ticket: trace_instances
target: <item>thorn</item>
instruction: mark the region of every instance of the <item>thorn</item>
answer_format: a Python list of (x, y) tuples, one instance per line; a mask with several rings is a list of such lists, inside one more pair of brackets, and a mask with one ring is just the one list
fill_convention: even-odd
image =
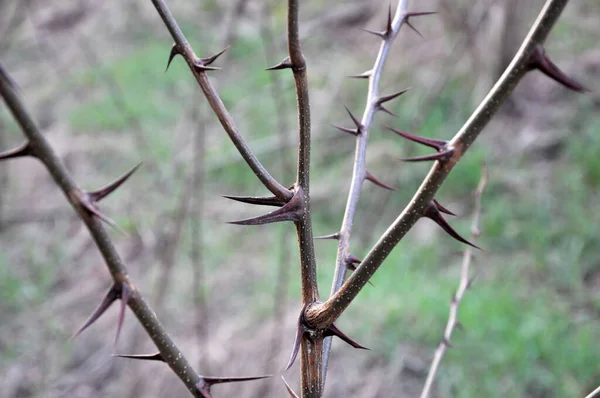
[(407, 88), (398, 92), (388, 95), (380, 97), (377, 101), (377, 104), (380, 105), (384, 103), (392, 100), (400, 96), (410, 90), (412, 88), (408, 87), (410, 88)]
[(114, 354), (111, 356), (115, 357), (133, 359), (137, 360), (141, 360), (156, 361), (165, 362), (164, 358), (160, 352), (153, 354), (132, 355), (122, 354)]
[(352, 134), (350, 135), (356, 136), (359, 134), (359, 130), (357, 129), (353, 129), (340, 126), (339, 125), (331, 124), (331, 126), (345, 133)]
[(303, 191), (299, 186), (294, 195), (287, 204), (280, 208), (264, 215), (237, 221), (229, 222), (229, 224), (242, 225), (261, 225), (278, 222), (287, 221), (298, 221), (303, 216), (304, 196)]
[(222, 69), (218, 67), (213, 67), (209, 66), (220, 56), (231, 47), (229, 45), (214, 55), (204, 58), (197, 58), (194, 62), (194, 68), (198, 71), (202, 72), (204, 71), (217, 70)]
[(120, 288), (115, 283), (106, 294), (101, 302), (91, 315), (86, 321), (79, 329), (70, 339), (71, 341), (75, 338), (96, 321), (112, 304), (115, 301), (119, 298), (120, 294)]
[(117, 225), (115, 221), (103, 214), (89, 198), (86, 193), (82, 193), (80, 202), (83, 208), (93, 215), (97, 217), (108, 225), (122, 234), (127, 235), (127, 234), (122, 228)]
[(117, 329), (114, 345), (115, 349), (117, 346), (120, 334), (124, 319), (126, 309), (128, 301), (129, 300), (131, 291), (127, 285), (121, 282), (121, 291), (120, 295), (121, 303), (120, 310), (118, 318)]
[(181, 54), (178, 47), (176, 43), (175, 42), (172, 46), (169, 56), (167, 65), (164, 72), (165, 73), (167, 72), (169, 68), (171, 63), (176, 55), (181, 55)]
[(531, 55), (529, 63), (529, 70), (537, 69), (560, 84), (574, 91), (582, 93), (591, 91), (569, 77), (554, 64), (548, 56), (544, 48), (541, 44), (537, 44)]
[(0, 161), (17, 158), (29, 156), (33, 156), (33, 152), (29, 142), (27, 142), (13, 149), (4, 152), (0, 152)]
[(327, 235), (322, 236), (314, 237), (314, 239), (318, 239), (323, 240), (330, 239), (339, 240), (340, 238), (340, 232), (335, 232), (335, 233)]
[(350, 78), (363, 79), (367, 79), (371, 77), (373, 72), (372, 68), (371, 70), (368, 70), (360, 74), (354, 75), (350, 75), (346, 77)]
[[(353, 255), (349, 255), (346, 259), (346, 266), (347, 270), (354, 272), (360, 264), (363, 261), (357, 257)], [(371, 281), (367, 281), (371, 286), (375, 287), (375, 286)]]
[(439, 210), (432, 201), (425, 210), (423, 216), (429, 218), (435, 222), (446, 232), (452, 237), (457, 240), (480, 250), (480, 248), (462, 237), (451, 227), (443, 217)]
[(225, 195), (222, 197), (229, 199), (240, 202), (249, 204), (270, 206), (281, 207), (286, 204), (276, 197), (262, 197), (240, 196), (231, 196)]
[(362, 30), (366, 32), (376, 36), (382, 39), (383, 40), (387, 40), (386, 31), (377, 31), (366, 28), (359, 28)]
[(435, 139), (422, 137), (412, 134), (400, 131), (388, 126), (385, 127), (408, 140), (433, 148), (438, 151), (442, 151), (444, 149), (448, 147), (448, 142), (444, 140)]
[(407, 162), (416, 162), (436, 160), (442, 162), (446, 160), (450, 157), (451, 157), (454, 150), (452, 147), (441, 152), (436, 153), (436, 154), (420, 156), (411, 158), (405, 158), (401, 159), (402, 161)]
[(393, 191), (398, 191), (395, 188), (382, 182), (375, 177), (368, 171), (366, 171), (366, 174), (365, 179), (378, 186), (385, 189)]
[(408, 26), (423, 39), (424, 39), (424, 37), (418, 30), (417, 28), (412, 25), (408, 18), (405, 21), (405, 22), (407, 25)]
[(393, 30), (392, 23), (392, 18), (393, 20), (392, 13), (392, 6), (390, 1), (388, 11), (388, 16), (386, 28), (386, 32), (385, 33), (387, 39), (390, 35), (391, 35)]
[(346, 335), (333, 324), (331, 324), (329, 328), (325, 331), (324, 336), (327, 337), (331, 336), (335, 336), (339, 338), (343, 341), (355, 348), (357, 349), (370, 350), (366, 347), (361, 345)]
[(292, 398), (299, 398), (299, 397), (292, 389), (283, 376), (281, 376), (282, 379), (286, 387), (286, 389), (289, 394)]
[(211, 377), (201, 376), (201, 380), (196, 384), (196, 388), (207, 398), (213, 398), (210, 391), (212, 386), (216, 384), (230, 383), (250, 381), (268, 378), (273, 376), (269, 375), (262, 375), (264, 376), (242, 377)]
[(129, 171), (118, 178), (113, 182), (100, 189), (93, 191), (87, 193), (92, 202), (96, 203), (100, 201), (104, 198), (112, 193), (131, 177), (132, 174), (135, 173), (142, 164), (142, 162), (140, 162)]
[(347, 106), (345, 106), (345, 108), (355, 125), (356, 125), (358, 133), (362, 132), (363, 126), (360, 120), (355, 117), (351, 112)]
[(264, 70), (268, 71), (290, 69), (292, 68), (292, 64), (290, 60), (289, 56), (286, 56), (281, 62), (273, 66), (269, 67)]
[(410, 21), (410, 17), (426, 16), (425, 15), (437, 14), (437, 12), (409, 12), (405, 14), (404, 21), (408, 26), (422, 38), (424, 39), (423, 35), (414, 27)]
[(399, 117), (398, 115), (393, 112), (392, 112), (384, 106), (382, 105), (376, 105), (376, 110), (381, 111), (393, 117)]
[(456, 216), (456, 214), (452, 212), (448, 209), (443, 206), (435, 199), (433, 199), (433, 202), (434, 204), (440, 212), (453, 216)]
[(301, 312), (299, 318), (298, 316), (297, 328), (294, 341), (293, 349), (290, 357), (286, 366), (285, 371), (289, 370), (293, 364), (297, 356), (301, 343), (302, 338), (306, 330), (303, 324), (303, 317), (305, 306)]

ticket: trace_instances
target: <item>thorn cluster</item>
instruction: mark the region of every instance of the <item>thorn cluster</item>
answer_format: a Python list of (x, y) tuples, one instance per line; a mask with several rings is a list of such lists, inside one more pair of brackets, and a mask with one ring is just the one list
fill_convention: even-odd
[[(196, 58), (193, 62), (193, 68), (198, 72), (204, 72), (214, 70), (221, 70), (221, 67), (216, 67), (210, 66), (214, 61), (226, 51), (228, 50), (230, 46), (228, 46), (223, 49), (217, 53), (209, 57), (203, 58)], [(179, 46), (175, 42), (172, 46), (165, 71), (166, 74), (174, 58), (178, 55), (182, 55), (182, 52)]]
[(390, 111), (386, 108), (385, 108), (383, 104), (396, 98), (400, 96), (410, 90), (410, 88), (405, 89), (392, 94), (380, 97), (376, 100), (375, 109), (383, 112), (395, 117), (399, 117), (396, 114)]
[(226, 198), (246, 203), (262, 205), (279, 206), (283, 206), (278, 209), (264, 215), (236, 221), (229, 222), (230, 224), (241, 225), (261, 225), (285, 221), (299, 221), (303, 214), (304, 198), (304, 194), (301, 187), (297, 187), (293, 196), (288, 203), (283, 204), (275, 198), (237, 197), (225, 196)]
[(454, 149), (449, 143), (448, 141), (423, 137), (400, 131), (390, 127), (388, 129), (409, 140), (432, 148), (437, 150), (437, 153), (429, 155), (425, 155), (411, 158), (401, 159), (406, 162), (415, 162), (437, 160), (444, 162), (452, 156)]

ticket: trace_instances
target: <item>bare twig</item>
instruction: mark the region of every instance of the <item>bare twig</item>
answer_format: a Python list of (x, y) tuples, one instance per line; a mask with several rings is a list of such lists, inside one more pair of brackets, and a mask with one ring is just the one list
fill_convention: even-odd
[(600, 386), (593, 391), (584, 398), (596, 398), (600, 397)]
[(239, 132), (231, 116), (228, 112), (218, 94), (208, 78), (207, 71), (214, 68), (209, 66), (221, 53), (209, 58), (201, 58), (197, 57), (166, 4), (164, 0), (151, 0), (175, 42), (169, 61), (178, 54), (184, 58), (195, 78), (224, 129), (246, 162), (265, 187), (279, 199), (289, 201), (294, 194), (274, 179), (257, 159)]
[[(100, 219), (89, 208), (89, 194), (78, 187), (52, 147), (40, 131), (16, 92), (6, 71), (0, 69), (0, 93), (15, 119), (28, 139), (32, 156), (38, 158), (48, 170), (54, 180), (87, 227), (100, 252), (104, 259), (114, 281), (115, 294), (119, 294), (136, 316), (161, 353), (166, 362), (194, 396), (199, 397), (203, 396), (195, 386), (202, 379), (193, 369), (183, 354), (160, 323), (154, 312), (146, 302), (130, 279), (125, 265), (112, 242)], [(124, 299), (127, 292), (127, 300)]]
[(452, 149), (450, 156), (437, 161), (410, 202), (404, 210), (378, 241), (357, 269), (349, 278), (339, 291), (323, 304), (316, 305), (307, 310), (307, 322), (313, 327), (325, 327), (332, 324), (343, 312), (366, 284), (395, 246), (424, 214), (443, 182), (454, 166), (464, 154), (508, 97), (521, 79), (531, 68), (531, 61), (536, 51), (543, 43), (567, 3), (567, 0), (548, 0), (512, 62), (499, 80), (457, 134), (447, 143), (447, 147)]
[[(437, 348), (425, 383), (420, 398), (428, 398), (442, 360), (445, 353), (450, 346), (452, 334), (458, 324), (458, 313), (459, 307), (466, 292), (471, 285), (472, 281), (470, 278), (470, 266), (473, 255), (473, 248), (468, 245), (464, 252), (463, 257), (459, 286), (451, 301), (450, 306), (449, 316), (442, 339)], [(482, 194), (488, 179), (488, 173), (485, 164), (482, 170), (482, 175), (477, 188), (474, 193), (475, 201), (471, 231), (472, 242), (480, 235), (480, 231), (481, 201)]]

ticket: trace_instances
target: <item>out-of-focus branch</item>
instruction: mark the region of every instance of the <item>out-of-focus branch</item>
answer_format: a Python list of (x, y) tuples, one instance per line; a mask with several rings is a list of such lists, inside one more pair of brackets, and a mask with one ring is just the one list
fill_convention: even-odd
[[(470, 245), (464, 251), (459, 284), (458, 288), (451, 300), (450, 307), (449, 316), (442, 339), (437, 348), (425, 383), (420, 398), (429, 398), (433, 384), (443, 357), (450, 345), (452, 334), (455, 329), (459, 324), (458, 317), (458, 313), (459, 307), (467, 290), (470, 288), (472, 281), (470, 278), (470, 266), (473, 255), (473, 249)], [(481, 197), (488, 179), (488, 173), (485, 164), (482, 170), (482, 175), (477, 188), (474, 193), (475, 201), (471, 231), (472, 241), (480, 235)]]

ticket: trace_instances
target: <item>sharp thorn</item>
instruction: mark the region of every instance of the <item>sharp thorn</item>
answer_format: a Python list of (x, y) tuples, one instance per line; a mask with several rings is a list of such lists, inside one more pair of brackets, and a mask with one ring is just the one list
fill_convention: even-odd
[(295, 398), (299, 398), (299, 397), (293, 390), (287, 382), (283, 376), (281, 376), (282, 379), (286, 387), (287, 392), (289, 393), (290, 397)]
[(123, 323), (126, 309), (128, 301), (130, 297), (130, 290), (126, 283), (122, 283), (121, 286), (120, 298), (121, 302), (119, 315), (118, 317), (117, 330), (115, 338), (114, 346), (116, 349), (118, 342)]
[(111, 356), (115, 357), (131, 359), (140, 360), (156, 361), (165, 362), (164, 358), (160, 352), (153, 354), (132, 355), (122, 354), (114, 354)]
[(117, 231), (127, 236), (127, 233), (121, 228), (111, 219), (102, 213), (97, 207), (91, 200), (85, 192), (81, 201), (83, 208), (93, 215), (97, 217), (102, 221)]
[(406, 139), (432, 148), (438, 151), (441, 151), (448, 146), (448, 142), (444, 140), (435, 139), (423, 137), (401, 131), (388, 126), (385, 127)]
[(13, 149), (4, 152), (0, 152), (0, 161), (17, 158), (22, 157), (30, 156), (34, 156), (29, 142), (27, 142)]
[(339, 338), (343, 341), (355, 348), (357, 349), (370, 350), (366, 347), (361, 345), (346, 335), (333, 324), (331, 324), (331, 326), (325, 331), (324, 336), (327, 337), (331, 336), (335, 336)]
[(450, 148), (443, 151), (439, 152), (435, 154), (421, 156), (410, 158), (405, 158), (401, 159), (402, 161), (407, 162), (416, 162), (436, 160), (439, 161), (444, 161), (451, 156), (453, 152), (453, 148)]
[(530, 69), (537, 69), (560, 84), (574, 91), (582, 93), (591, 91), (580, 84), (568, 76), (556, 66), (548, 56), (544, 48), (541, 44), (538, 44), (531, 55), (530, 64)]
[(410, 90), (411, 89), (410, 87), (408, 88), (392, 94), (380, 97), (379, 98), (377, 101), (377, 103), (381, 105), (382, 104), (389, 101), (394, 99), (400, 96)]
[(345, 108), (347, 112), (356, 126), (359, 132), (362, 131), (363, 126), (360, 120), (355, 117), (352, 113), (347, 106)]
[(366, 28), (359, 28), (362, 30), (366, 32), (376, 36), (384, 40), (386, 40), (387, 36), (385, 31), (377, 31)]
[(74, 339), (95, 322), (112, 304), (115, 301), (119, 298), (120, 294), (120, 288), (115, 283), (108, 291), (105, 295), (101, 302), (98, 306), (86, 321), (79, 329), (70, 339)]
[(299, 187), (290, 201), (282, 207), (264, 215), (231, 222), (228, 224), (243, 225), (261, 225), (285, 221), (297, 221), (302, 217), (303, 199), (303, 193)]
[(176, 43), (175, 42), (172, 46), (169, 56), (167, 65), (164, 72), (165, 73), (167, 72), (175, 56), (181, 54), (178, 47)]
[(287, 56), (279, 63), (265, 69), (267, 71), (280, 70), (287, 69), (291, 69), (292, 65), (289, 56)]
[(392, 112), (386, 108), (382, 105), (380, 105), (380, 104), (376, 106), (377, 110), (381, 111), (393, 117), (399, 117), (398, 115)]
[(388, 17), (387, 22), (385, 36), (386, 34), (386, 39), (392, 34), (393, 28), (392, 23), (393, 19), (392, 14), (392, 6), (390, 1), (388, 11)]
[(423, 39), (424, 39), (424, 37), (414, 25), (410, 22), (408, 18), (405, 21), (406, 25), (408, 26)]
[(244, 203), (256, 205), (261, 205), (270, 206), (281, 207), (286, 204), (276, 197), (262, 197), (240, 196), (233, 196), (225, 195), (222, 197), (232, 200)]
[(393, 191), (398, 191), (393, 187), (384, 183), (375, 177), (367, 170), (366, 173), (365, 179), (378, 186), (385, 189)]
[(200, 381), (196, 384), (196, 388), (207, 398), (212, 398), (211, 391), (211, 387), (216, 384), (231, 383), (250, 381), (263, 379), (268, 378), (273, 376), (270, 375), (262, 375), (264, 376), (242, 377), (211, 377), (201, 376)]
[(130, 170), (115, 180), (104, 187), (97, 190), (93, 191), (87, 193), (92, 202), (96, 203), (100, 201), (112, 193), (131, 177), (132, 174), (135, 173), (142, 164), (142, 162), (140, 162)]
[(456, 232), (444, 218), (439, 210), (433, 202), (426, 208), (423, 216), (429, 218), (439, 225), (442, 229), (452, 237), (460, 242), (464, 243), (477, 249), (481, 250), (480, 248), (472, 243), (465, 239)]
[(292, 352), (285, 368), (285, 371), (289, 370), (295, 361), (298, 353), (305, 330), (302, 320), (303, 315), (304, 311), (304, 307), (298, 319), (296, 332)]
[(207, 67), (210, 65), (219, 57), (224, 53), (230, 48), (230, 45), (227, 46), (217, 53), (209, 57), (203, 58), (201, 58), (195, 62), (199, 63), (202, 67)]
[(359, 130), (355, 128), (354, 129), (343, 127), (338, 125), (332, 124), (332, 128), (333, 127), (343, 132), (351, 135), (356, 136), (359, 134)]
[(406, 18), (423, 16), (436, 14), (439, 12), (435, 12), (407, 12), (405, 15)]
[(363, 79), (367, 79), (371, 77), (373, 72), (373, 70), (372, 69), (356, 75), (352, 75), (346, 76), (349, 78)]
[(456, 214), (452, 212), (448, 209), (440, 204), (436, 199), (433, 199), (433, 202), (437, 208), (441, 213), (444, 213), (452, 216), (456, 216)]
[(331, 234), (322, 236), (314, 237), (314, 239), (318, 239), (323, 240), (330, 239), (339, 240), (340, 238), (340, 232), (338, 232)]

